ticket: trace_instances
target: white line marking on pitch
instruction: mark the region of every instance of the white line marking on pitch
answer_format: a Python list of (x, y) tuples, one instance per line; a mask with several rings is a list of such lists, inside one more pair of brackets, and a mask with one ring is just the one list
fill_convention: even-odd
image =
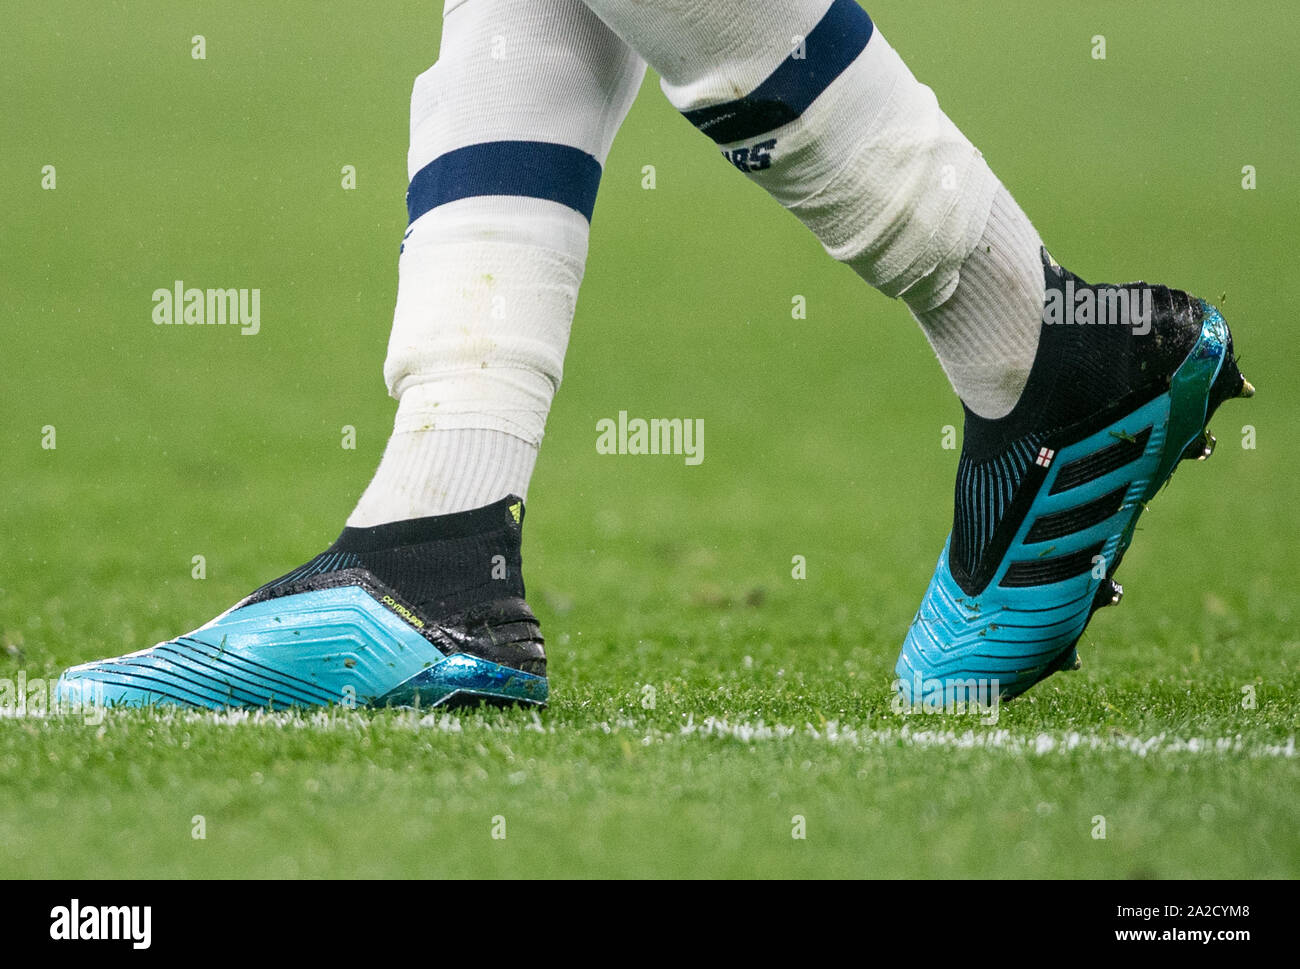
[[(1020, 756), (1042, 757), (1086, 751), (1115, 752), (1143, 758), (1156, 755), (1218, 756), (1296, 759), (1297, 747), (1294, 735), (1281, 743), (1250, 741), (1240, 735), (1220, 737), (1180, 737), (1161, 732), (1147, 737), (1074, 731), (1022, 733), (1002, 728), (968, 728), (963, 730), (917, 729), (908, 724), (895, 728), (856, 726), (829, 721), (819, 726), (757, 723), (708, 717), (696, 722), (693, 716), (677, 728), (666, 729), (625, 718), (581, 726), (544, 720), (534, 711), (526, 720), (501, 723), (466, 722), (456, 713), (412, 710), (387, 722), (398, 729), (435, 730), (450, 733), (481, 732), (511, 734), (533, 732), (551, 734), (597, 732), (633, 736), (645, 745), (691, 738), (721, 738), (750, 744), (809, 739), (837, 746), (855, 747), (972, 750), (994, 750)], [(263, 725), (291, 729), (369, 729), (370, 716), (355, 712), (323, 711), (304, 713), (233, 710), (215, 714), (188, 712), (176, 715), (187, 720), (232, 725)]]

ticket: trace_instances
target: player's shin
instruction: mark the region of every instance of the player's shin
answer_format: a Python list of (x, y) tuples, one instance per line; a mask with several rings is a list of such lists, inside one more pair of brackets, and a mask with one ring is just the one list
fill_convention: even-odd
[(589, 229), (605, 157), (643, 77), (644, 63), (577, 0), (531, 3), (520, 0), (480, 0), (452, 7), (445, 18), (440, 61), (417, 79), (412, 98), (407, 231), (402, 248), (397, 305), (385, 369), (386, 385), (399, 404), (394, 430), (377, 474), (348, 521), (354, 526), (463, 511), (514, 494), (525, 496), (552, 399), (558, 387), (587, 250)]

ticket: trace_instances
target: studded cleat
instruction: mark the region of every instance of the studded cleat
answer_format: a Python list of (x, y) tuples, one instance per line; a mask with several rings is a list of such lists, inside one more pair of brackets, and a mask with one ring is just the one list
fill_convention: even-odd
[(332, 547), (305, 565), (268, 584), (192, 633), (125, 656), (73, 666), (60, 677), (57, 688), (60, 703), (129, 706), (170, 705), (216, 709), (338, 706), (450, 706), (481, 703), (543, 706), (549, 696), (543, 640), (536, 619), (525, 602), (519, 555), (523, 502), (512, 497), (474, 511), (363, 528), (347, 528)]
[(1215, 443), (1206, 423), (1224, 400), (1255, 393), (1239, 372), (1228, 327), (1216, 307), (1180, 291), (1138, 283), (1121, 286), (1090, 286), (1050, 260), (1043, 251), (1047, 298), (1038, 352), (1020, 400), (1007, 416), (990, 421), (966, 410), (965, 436), (957, 476), (953, 528), (897, 660), (895, 686), (907, 704), (939, 708), (995, 693), (1005, 699), (1016, 696), (1056, 671), (1078, 669), (1077, 642), (1095, 610), (1119, 603), (1124, 591), (1114, 578), (1144, 507), (1169, 480), (1180, 461), (1208, 459)]

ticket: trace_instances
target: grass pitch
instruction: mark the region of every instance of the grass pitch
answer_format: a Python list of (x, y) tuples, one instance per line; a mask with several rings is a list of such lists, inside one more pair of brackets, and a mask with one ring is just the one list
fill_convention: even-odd
[[(553, 701), (546, 713), (111, 714), (101, 725), (23, 715), (0, 718), (0, 871), (12, 876), (805, 876), (1294, 877), (1300, 873), (1296, 599), (1300, 452), (1283, 281), (1292, 277), (1300, 213), (1292, 59), (1300, 29), (1281, 3), (1104, 3), (1055, 11), (1013, 2), (929, 5), (881, 0), (870, 12), (1036, 221), (1055, 257), (1090, 280), (1163, 280), (1222, 302), (1258, 397), (1226, 404), (1213, 424), (1220, 447), (1208, 465), (1185, 465), (1148, 513), (1118, 576), (1128, 593), (1121, 608), (1099, 612), (1081, 645), (1082, 672), (1055, 676), (985, 725), (973, 716), (901, 717), (890, 708), (891, 666), (947, 531), (957, 451), (942, 444), (960, 409), (906, 309), (872, 292), (667, 107), (650, 78), (607, 163), (566, 371), (530, 495), (524, 554), (530, 595), (548, 637)], [(332, 540), (378, 460), (394, 411), (380, 376), (397, 277), (410, 83), (437, 52), (437, 5), (229, 4), (28, 5), (0, 36), (0, 270), (4, 278), (0, 536), (0, 680), (53, 678), (65, 665), (148, 645), (194, 627)], [(150, 293), (179, 279), (196, 286), (261, 288), (262, 330), (154, 326)], [(704, 419), (705, 461), (597, 454), (597, 420), (630, 415)], [(356, 190), (341, 189), (341, 166), (356, 166)], [(205, 36), (206, 60), (191, 59), (193, 35)], [(55, 165), (56, 188), (41, 189), (43, 165)]]

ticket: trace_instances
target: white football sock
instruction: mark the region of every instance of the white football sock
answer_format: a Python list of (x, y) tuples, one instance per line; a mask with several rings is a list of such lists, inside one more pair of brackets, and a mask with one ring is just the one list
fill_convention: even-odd
[(645, 64), (578, 0), (449, 0), (438, 62), (416, 80), (412, 98), (408, 204), (411, 221), (400, 258), (397, 306), (385, 369), (386, 383), (399, 404), (393, 434), (378, 471), (347, 523), (356, 527), (477, 508), (512, 493), (524, 497), (552, 399), (560, 381), (572, 317), (585, 263), (590, 220), (600, 173), (612, 140), (640, 85)]
[[(524, 497), (538, 454), (537, 446), (510, 433), (484, 429), (447, 429), (434, 431), (395, 431), (389, 440), (377, 475), (348, 524), (357, 527), (485, 506), (511, 493)], [(373, 513), (367, 503), (374, 501)]]
[(993, 419), (1005, 416), (1014, 406), (1025, 385), (1036, 354), (1044, 304), (1045, 288), (1040, 236), (1006, 189), (999, 186), (982, 238), (958, 270), (959, 282), (951, 296), (938, 307), (915, 314), (951, 383), (965, 405), (981, 417)]
[[(917, 80), (854, 0), (684, 0), (672, 4), (627, 0), (586, 0), (590, 6), (661, 74), (663, 90), (676, 108), (717, 143), (730, 162), (760, 184), (816, 234), (828, 252), (885, 294), (902, 297), (919, 319), (960, 396), (975, 410), (1002, 414), (1014, 404), (1037, 343), (1042, 307), (1042, 272), (1036, 234), (972, 144), (941, 111), (932, 91)], [(1037, 288), (1038, 298), (1030, 313), (1026, 294)], [(991, 250), (971, 259), (980, 246)]]

